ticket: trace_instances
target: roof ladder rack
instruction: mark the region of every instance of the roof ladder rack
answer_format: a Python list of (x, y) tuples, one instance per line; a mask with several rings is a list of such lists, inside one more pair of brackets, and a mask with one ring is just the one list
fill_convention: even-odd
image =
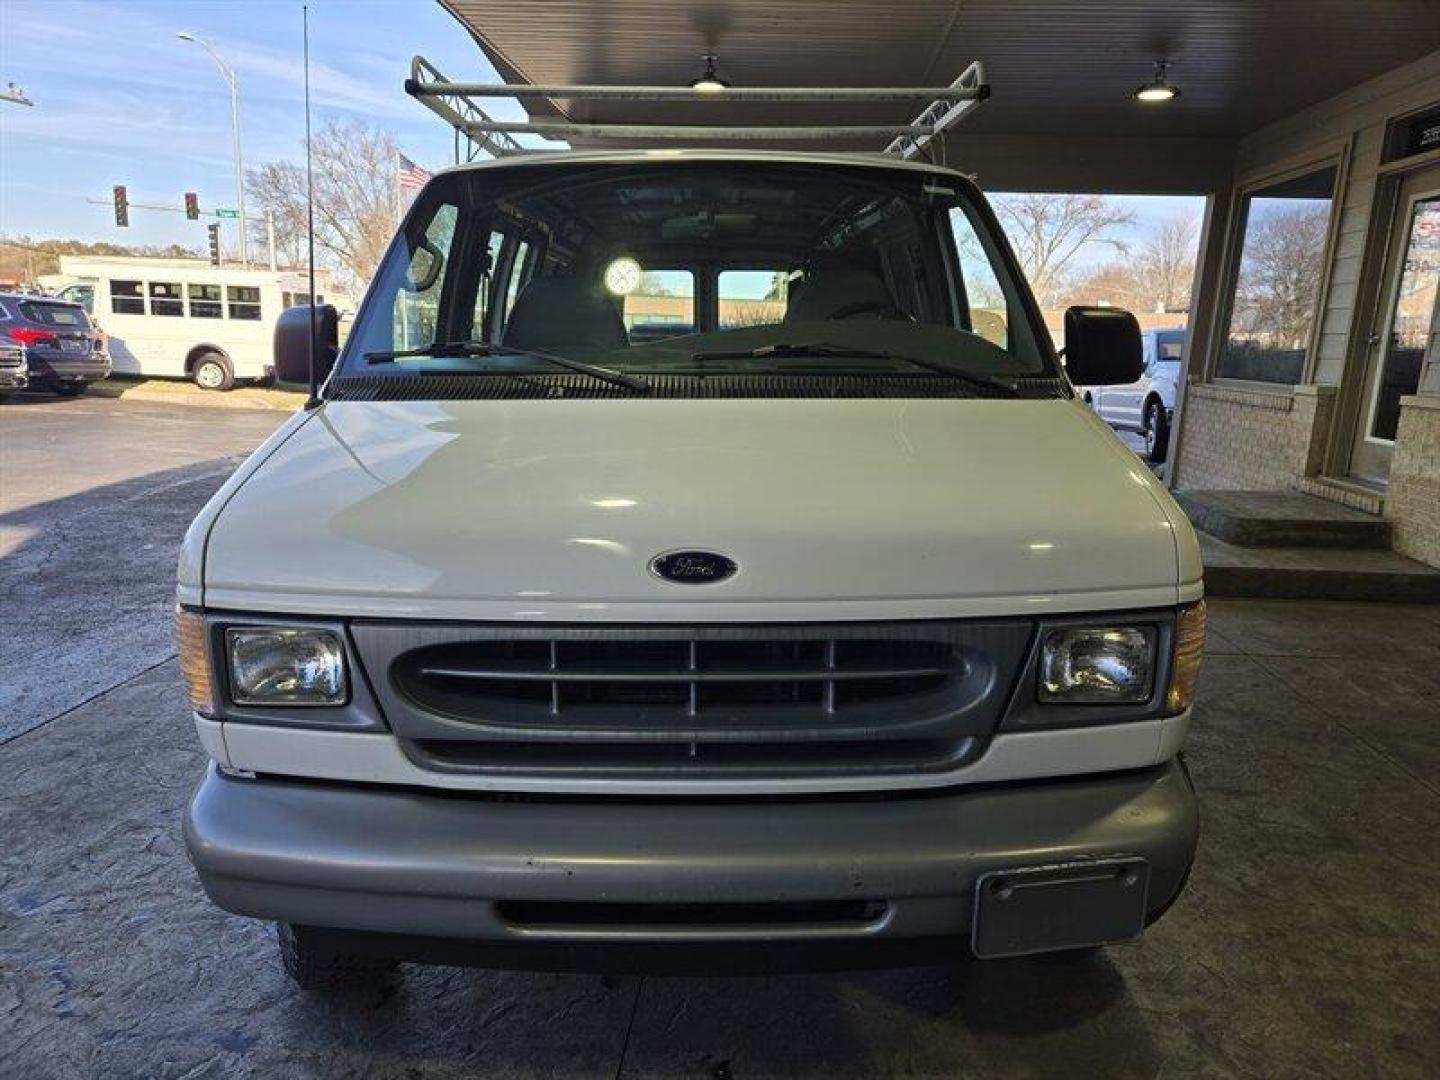
[[(496, 122), (467, 95), (449, 89), (455, 86), (437, 68), (424, 58), (418, 55), (412, 58), (410, 79), (405, 80), (408, 93), (412, 84), (423, 85), (429, 88), (424, 96), (416, 95), (418, 100), (455, 129), (455, 163), (474, 161), (482, 150), (497, 158), (522, 152), (526, 149), (510, 135), (486, 129), (486, 125)], [(464, 150), (462, 157), (462, 138)]]
[[(882, 137), (890, 140), (883, 153), (911, 159), (990, 96), (980, 61), (972, 63), (947, 87), (732, 87), (719, 91), (701, 91), (689, 87), (655, 86), (453, 83), (422, 57), (415, 56), (404, 90), (456, 129), (456, 158), (460, 161), (461, 136), (466, 140), (466, 161), (482, 149), (498, 157), (526, 151), (513, 136), (530, 133), (554, 139), (614, 139), (626, 141), (761, 142), (849, 141)], [(718, 102), (815, 102), (849, 104), (931, 99), (930, 103), (908, 124), (783, 125), (633, 124), (532, 120), (524, 122), (502, 121), (490, 117), (473, 99), (513, 97), (579, 101)]]

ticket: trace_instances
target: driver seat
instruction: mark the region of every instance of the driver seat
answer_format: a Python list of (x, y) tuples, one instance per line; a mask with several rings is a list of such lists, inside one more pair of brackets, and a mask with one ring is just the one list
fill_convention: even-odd
[(503, 333), (504, 345), (546, 351), (576, 347), (609, 350), (628, 346), (628, 337), (616, 303), (597, 283), (586, 277), (568, 276), (534, 277), (521, 289)]
[(879, 275), (872, 271), (854, 268), (835, 268), (819, 271), (807, 276), (789, 303), (783, 321), (787, 323), (799, 321), (819, 321), (836, 318), (840, 313), (863, 305), (894, 309), (896, 305), (894, 298)]

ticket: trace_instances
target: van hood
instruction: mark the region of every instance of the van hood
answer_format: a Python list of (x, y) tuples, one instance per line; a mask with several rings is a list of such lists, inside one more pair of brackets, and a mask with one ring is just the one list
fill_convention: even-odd
[[(1200, 574), (1188, 525), (1150, 473), (1087, 409), (1066, 400), (590, 400), (331, 402), (291, 428), (226, 496), (202, 544), (182, 565), (203, 566), (203, 603), (210, 608), (337, 615), (474, 619), (730, 621), (950, 617), (1171, 605)], [(700, 585), (671, 583), (649, 571), (656, 554), (688, 549), (722, 553), (739, 566), (730, 579)]]

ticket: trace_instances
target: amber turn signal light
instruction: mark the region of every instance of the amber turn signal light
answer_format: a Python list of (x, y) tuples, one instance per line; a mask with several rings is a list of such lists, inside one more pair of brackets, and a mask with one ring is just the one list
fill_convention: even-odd
[(211, 716), (216, 711), (207, 622), (203, 614), (181, 608), (176, 608), (176, 636), (181, 672), (186, 686), (190, 707), (200, 715)]
[(1206, 622), (1206, 603), (1202, 600), (1191, 606), (1181, 610), (1176, 625), (1169, 686), (1166, 699), (1166, 712), (1171, 715), (1180, 713), (1192, 706), (1204, 649)]

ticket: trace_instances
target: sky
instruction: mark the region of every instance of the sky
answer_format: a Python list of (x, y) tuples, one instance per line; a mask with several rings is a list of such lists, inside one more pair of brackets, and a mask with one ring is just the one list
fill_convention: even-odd
[[(204, 247), (206, 218), (192, 223), (180, 213), (132, 210), (130, 228), (116, 227), (110, 202), (112, 185), (124, 183), (132, 201), (182, 205), (184, 191), (196, 191), (202, 208), (235, 206), (228, 85), (205, 50), (175, 37), (182, 30), (207, 40), (235, 71), (239, 87), (243, 159), (248, 168), (276, 159), (303, 159), (302, 5), (290, 0), (124, 0), (0, 0), (0, 84), (16, 82), (36, 105), (33, 109), (0, 101), (0, 234)], [(454, 80), (500, 81), (460, 24), (431, 0), (310, 0), (311, 88), (316, 126), (328, 118), (363, 119), (394, 131), (404, 154), (432, 171), (454, 161), (450, 127), (402, 92), (412, 55), (419, 52)], [(491, 111), (498, 117), (524, 119), (514, 100), (496, 100)]]
[[(202, 208), (235, 206), (228, 86), (203, 48), (176, 38), (184, 30), (208, 41), (237, 74), (243, 155), (247, 168), (278, 159), (303, 159), (301, 4), (285, 0), (0, 0), (0, 84), (16, 82), (36, 105), (32, 108), (0, 102), (0, 234), (204, 248), (206, 218), (191, 223), (180, 213), (133, 209), (128, 229), (114, 225), (111, 186), (125, 183), (132, 202), (164, 203), (180, 209), (185, 191), (196, 191)], [(363, 119), (393, 131), (404, 154), (431, 170), (453, 163), (453, 140), (449, 126), (402, 92), (412, 54), (421, 53), (454, 81), (499, 81), (493, 69), (460, 25), (433, 0), (310, 0), (311, 84), (316, 126), (330, 118)], [(1125, 198), (1138, 220), (1125, 238), (1137, 243), (1150, 226), (1177, 212), (1200, 213), (1200, 199)], [(514, 99), (494, 99), (489, 110), (499, 118), (525, 118)], [(1109, 260), (1114, 251), (1099, 245), (1081, 255), (1077, 267)]]

